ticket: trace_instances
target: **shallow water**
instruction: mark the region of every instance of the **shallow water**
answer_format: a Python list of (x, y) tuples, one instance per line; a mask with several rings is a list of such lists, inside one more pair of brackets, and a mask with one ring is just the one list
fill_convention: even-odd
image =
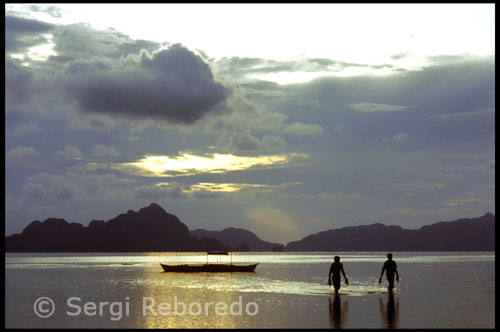
[[(465, 253), (394, 253), (401, 279), (393, 294), (388, 294), (386, 280), (379, 286), (378, 280), (386, 253), (323, 253), (234, 253), (232, 257), (222, 256), (223, 262), (243, 263), (259, 262), (255, 273), (164, 273), (158, 263), (205, 263), (207, 258), (204, 253), (46, 254), (6, 254), (5, 277), (6, 327), (59, 327), (92, 328), (97, 327), (164, 328), (171, 327), (186, 328), (220, 327), (259, 328), (454, 328), (495, 327), (495, 252)], [(334, 255), (340, 255), (349, 281), (349, 286), (342, 283), (339, 297), (332, 296), (333, 291), (326, 285), (328, 271)], [(35, 312), (36, 304), (40, 315), (51, 313), (51, 303), (34, 302), (41, 297), (49, 297), (54, 305), (53, 313), (48, 318), (41, 318)]]

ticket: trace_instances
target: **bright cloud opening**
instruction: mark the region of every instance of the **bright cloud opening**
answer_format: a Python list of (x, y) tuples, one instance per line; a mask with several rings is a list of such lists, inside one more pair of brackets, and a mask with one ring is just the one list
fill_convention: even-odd
[(48, 43), (36, 46), (30, 48), (28, 53), (27, 56), (33, 60), (36, 61), (45, 61), (51, 56), (55, 56), (59, 55), (54, 51), (55, 44), (52, 42), (53, 36), (51, 34), (43, 35), (45, 36), (49, 42)]
[(304, 154), (289, 154), (258, 156), (237, 156), (230, 154), (215, 154), (210, 157), (204, 156), (198, 156), (185, 153), (177, 157), (161, 156), (147, 156), (135, 162), (127, 163), (116, 163), (111, 165), (110, 168), (130, 174), (151, 177), (164, 177), (187, 176), (209, 173), (224, 173), (232, 171), (246, 170), (252, 168), (259, 168), (282, 167), (289, 164), (297, 157), (308, 157)]

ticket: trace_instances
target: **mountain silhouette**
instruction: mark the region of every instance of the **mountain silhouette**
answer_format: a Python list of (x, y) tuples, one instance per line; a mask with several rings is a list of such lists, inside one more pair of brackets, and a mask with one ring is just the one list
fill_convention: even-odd
[(134, 252), (157, 251), (193, 251), (218, 250), (227, 250), (232, 249), (213, 239), (191, 237), (188, 227), (184, 224), (174, 215), (168, 213), (155, 202), (147, 207), (141, 209), (137, 212), (130, 210), (108, 221), (96, 220), (91, 221), (87, 227), (77, 223), (69, 223), (63, 219), (49, 218), (43, 222), (35, 221), (28, 225), (21, 234), (14, 234), (5, 238), (5, 246), (6, 252)]
[(233, 248), (239, 251), (283, 251), (285, 246), (281, 244), (264, 241), (255, 234), (247, 230), (239, 228), (230, 227), (219, 231), (210, 231), (203, 229), (198, 229), (190, 231), (191, 235), (201, 238), (213, 238), (224, 244)]
[(286, 246), (286, 251), (490, 251), (495, 250), (495, 216), (487, 212), (484, 216), (477, 218), (466, 218), (448, 222), (439, 222), (428, 226), (424, 226), (417, 230), (404, 229), (399, 226), (387, 226), (380, 223), (362, 226), (348, 227), (325, 231), (310, 235), (298, 241), (289, 242)]
[(49, 218), (42, 222), (37, 220), (26, 226), (22, 233), (5, 237), (5, 252), (140, 252), (163, 251), (198, 251), (213, 250), (236, 251), (412, 251), (490, 251), (495, 249), (495, 216), (490, 213), (478, 218), (464, 219), (448, 222), (440, 222), (413, 230), (404, 229), (399, 226), (387, 226), (380, 223), (329, 230), (310, 235), (298, 241), (289, 242), (286, 246), (261, 240), (258, 236), (247, 230), (232, 227), (219, 231), (210, 231), (202, 229), (190, 230), (177, 216), (168, 213), (155, 202), (137, 211), (130, 210), (108, 221), (94, 220), (86, 227), (78, 223), (68, 223), (65, 219)]

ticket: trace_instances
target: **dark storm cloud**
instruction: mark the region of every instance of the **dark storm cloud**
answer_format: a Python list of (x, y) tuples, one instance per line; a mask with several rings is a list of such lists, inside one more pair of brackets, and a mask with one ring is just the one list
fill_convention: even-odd
[(34, 20), (11, 16), (5, 16), (5, 52), (24, 52), (28, 48), (45, 43), (49, 40), (43, 35), (53, 30), (53, 25), (46, 23)]
[(148, 118), (163, 119), (176, 123), (192, 124), (207, 114), (216, 113), (224, 109), (223, 103), (229, 92), (223, 85), (215, 81), (208, 64), (192, 52), (180, 45), (175, 45), (167, 49), (149, 55), (145, 50), (137, 57), (125, 59), (117, 64), (106, 58), (94, 58), (90, 60), (79, 60), (69, 63), (66, 67), (65, 76), (62, 80), (66, 90), (77, 103), (81, 111), (120, 115), (137, 118)]
[[(6, 104), (8, 111), (21, 108), (28, 111), (38, 107), (43, 107), (43, 111), (55, 114), (67, 113), (72, 124), (74, 116), (66, 111), (76, 105), (83, 115), (88, 116), (90, 112), (94, 112), (94, 116), (110, 116), (115, 120), (122, 115), (138, 119), (164, 119), (174, 123), (192, 124), (205, 115), (230, 109), (224, 103), (230, 91), (221, 84), (215, 81), (210, 68), (200, 56), (179, 45), (158, 51), (170, 43), (160, 43), (144, 40), (135, 40), (113, 29), (97, 30), (87, 24), (53, 25), (30, 19), (6, 16)], [(31, 59), (28, 52), (28, 48), (50, 42), (56, 55), (50, 55), (46, 61)], [(17, 52), (25, 56), (21, 59), (9, 56)], [(102, 127), (101, 123), (93, 122), (94, 126)], [(48, 108), (41, 105), (50, 105)]]

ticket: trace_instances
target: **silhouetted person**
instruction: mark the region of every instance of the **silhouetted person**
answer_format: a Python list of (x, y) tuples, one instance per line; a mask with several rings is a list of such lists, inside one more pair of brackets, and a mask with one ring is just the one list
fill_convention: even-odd
[(340, 273), (342, 272), (346, 285), (348, 285), (348, 280), (345, 274), (342, 263), (340, 263), (340, 259), (339, 255), (334, 257), (334, 262), (331, 266), (329, 271), (328, 280), (328, 285), (330, 286), (333, 284), (335, 290), (335, 294), (337, 295), (340, 288), (341, 281), (341, 277)]
[(396, 281), (399, 282), (399, 275), (397, 270), (397, 266), (396, 262), (392, 260), (392, 255), (390, 252), (387, 256), (388, 260), (384, 263), (379, 280), (379, 285), (382, 281), (382, 279), (384, 272), (386, 272), (386, 276), (389, 283), (388, 290), (391, 293), (394, 287), (394, 278), (396, 275)]

